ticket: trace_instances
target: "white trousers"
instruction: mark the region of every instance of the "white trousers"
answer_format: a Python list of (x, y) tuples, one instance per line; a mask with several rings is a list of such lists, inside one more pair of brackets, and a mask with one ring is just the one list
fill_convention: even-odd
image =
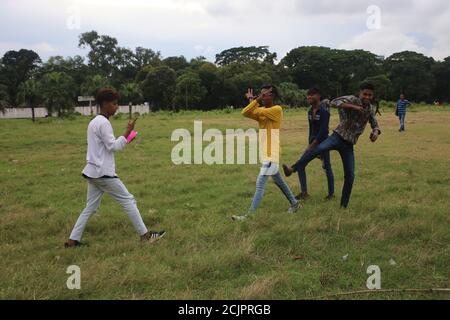
[(85, 208), (80, 215), (70, 235), (70, 239), (80, 241), (89, 218), (96, 212), (100, 205), (103, 194), (106, 193), (112, 196), (115, 200), (119, 202), (129, 217), (135, 229), (139, 235), (144, 235), (148, 230), (144, 224), (141, 216), (136, 204), (136, 201), (133, 195), (129, 193), (129, 192), (125, 186), (119, 178), (98, 178), (96, 179), (88, 179), (87, 199), (87, 203)]

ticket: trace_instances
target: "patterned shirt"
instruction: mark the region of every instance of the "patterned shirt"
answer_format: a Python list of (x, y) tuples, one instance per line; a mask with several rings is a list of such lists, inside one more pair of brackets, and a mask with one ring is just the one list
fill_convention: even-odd
[[(339, 112), (340, 122), (334, 132), (341, 136), (344, 140), (352, 144), (356, 144), (359, 137), (364, 131), (367, 124), (369, 122), (373, 130), (378, 130), (379, 134), (381, 134), (375, 114), (376, 111), (373, 105), (364, 106), (359, 98), (355, 96), (345, 96), (336, 99), (331, 102), (331, 106), (339, 108)], [(356, 110), (339, 107), (344, 103), (349, 103), (355, 105), (363, 106), (364, 110), (361, 112)]]
[(397, 110), (399, 114), (405, 114), (406, 112), (407, 107), (411, 104), (408, 100), (404, 99), (403, 100), (399, 99), (397, 103)]

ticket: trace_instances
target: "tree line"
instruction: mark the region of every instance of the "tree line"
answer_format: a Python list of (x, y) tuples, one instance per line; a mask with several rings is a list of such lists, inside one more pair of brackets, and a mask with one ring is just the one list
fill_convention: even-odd
[(24, 49), (6, 52), (0, 61), (0, 108), (11, 107), (28, 107), (45, 106), (49, 112), (69, 113), (77, 102), (77, 95), (93, 96), (98, 88), (108, 85), (120, 91), (122, 104), (137, 104), (148, 102), (153, 110), (179, 110), (185, 109), (208, 110), (230, 106), (244, 105), (243, 92), (248, 88), (258, 89), (263, 84), (271, 83), (279, 87), (281, 104), (292, 106), (306, 106), (306, 89), (312, 86), (319, 86), (327, 97), (332, 97), (356, 92), (361, 81), (372, 81), (376, 86), (377, 99), (395, 101), (401, 92), (406, 94), (409, 100), (419, 102), (450, 101), (450, 57), (437, 61), (420, 53), (408, 51), (396, 53), (386, 58), (363, 50), (341, 50), (324, 47), (302, 46), (290, 51), (278, 62), (276, 52), (271, 52), (268, 46), (235, 47), (218, 53), (214, 64), (201, 56), (189, 61), (183, 56), (162, 57), (161, 53), (148, 48), (138, 47), (133, 50), (119, 46), (117, 39), (93, 31), (80, 34), (78, 46), (89, 50), (86, 57), (78, 56), (70, 57), (52, 56), (44, 63), (35, 51)]

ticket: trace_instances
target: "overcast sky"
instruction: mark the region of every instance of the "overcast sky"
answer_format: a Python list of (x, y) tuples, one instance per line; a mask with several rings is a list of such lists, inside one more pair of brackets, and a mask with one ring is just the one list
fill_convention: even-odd
[(316, 45), (347, 49), (363, 49), (385, 56), (404, 50), (413, 50), (441, 60), (450, 55), (450, 8), (448, 0), (308, 0), (103, 0), (0, 0), (0, 56), (8, 50), (24, 48), (35, 50), (45, 61), (49, 56), (58, 55), (68, 56), (78, 54), (85, 55), (87, 51), (77, 48), (79, 33), (94, 30), (117, 38), (121, 46), (132, 48), (141, 46), (161, 52), (163, 56), (182, 55), (190, 58), (202, 55), (213, 61), (216, 53), (235, 46), (268, 45), (272, 51), (278, 52), (279, 60), (290, 50), (299, 46)]

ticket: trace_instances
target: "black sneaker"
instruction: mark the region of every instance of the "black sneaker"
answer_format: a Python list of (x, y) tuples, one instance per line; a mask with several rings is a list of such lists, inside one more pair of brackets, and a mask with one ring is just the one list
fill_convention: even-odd
[(70, 240), (70, 243), (69, 241), (64, 244), (65, 248), (71, 248), (75, 247), (86, 246), (85, 244), (80, 242), (76, 240)]
[(294, 172), (294, 170), (290, 167), (288, 167), (288, 166), (284, 164), (282, 165), (284, 173), (286, 177), (290, 177)]
[(302, 193), (298, 194), (295, 198), (298, 200), (304, 200), (304, 201), (308, 199), (311, 196), (307, 193)]
[(324, 198), (324, 199), (328, 201), (332, 200), (336, 197), (333, 195), (329, 195)]
[(157, 232), (153, 231), (149, 231), (144, 235), (141, 238), (142, 241), (148, 241), (151, 243), (155, 242), (162, 238), (166, 233), (164, 230), (162, 231)]

